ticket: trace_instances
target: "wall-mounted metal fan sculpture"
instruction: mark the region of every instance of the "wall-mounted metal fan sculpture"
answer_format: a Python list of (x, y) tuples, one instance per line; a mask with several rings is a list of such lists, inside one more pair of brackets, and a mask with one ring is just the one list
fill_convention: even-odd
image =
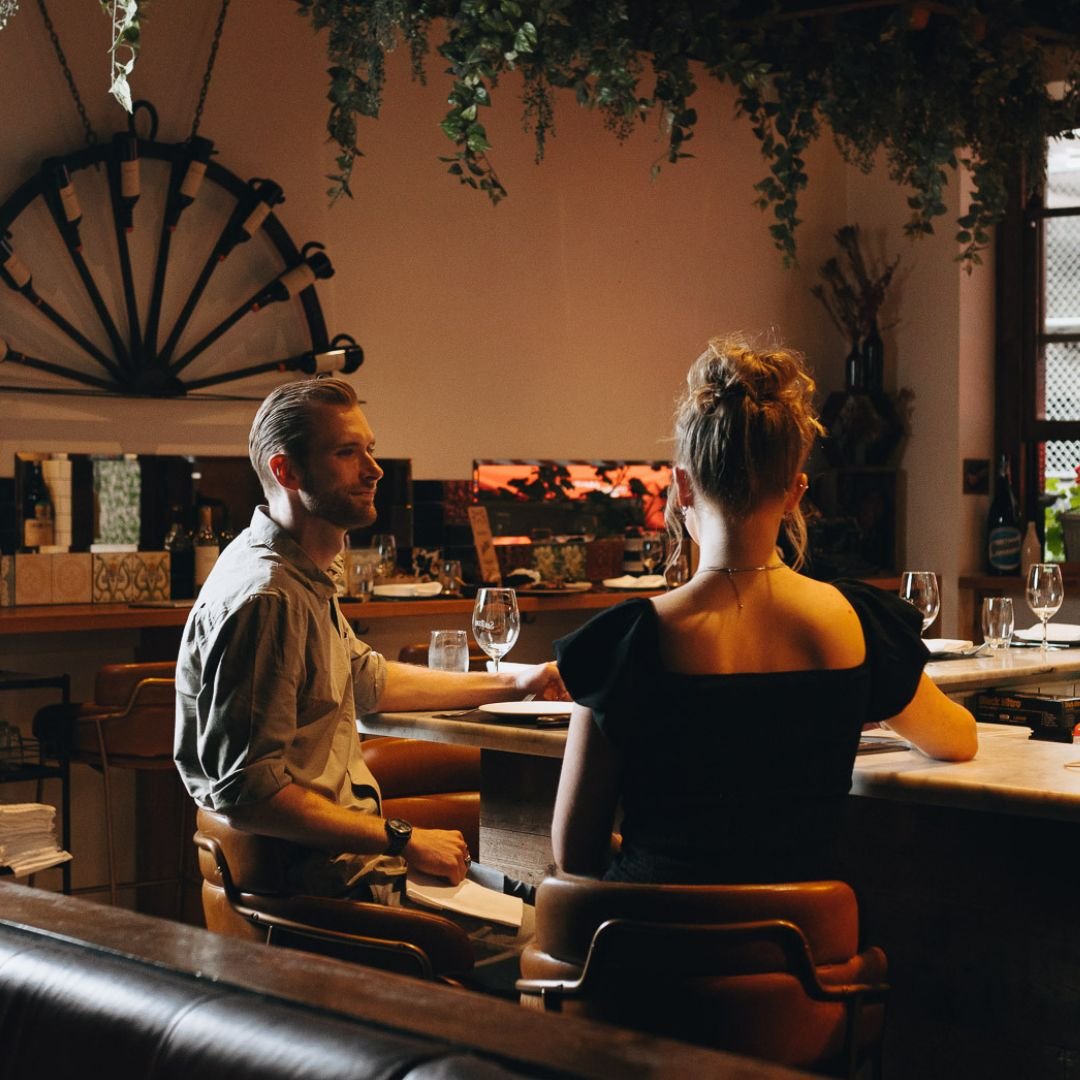
[[(243, 180), (211, 159), (213, 143), (196, 135), (176, 145), (156, 142), (157, 116), (150, 103), (137, 102), (127, 129), (108, 142), (48, 160), (0, 206), (0, 371), (20, 369), (21, 379), (0, 381), (2, 391), (107, 394), (161, 398), (176, 397), (273, 372), (353, 372), (363, 363), (363, 351), (348, 334), (329, 339), (314, 284), (335, 272), (321, 244), (311, 241), (298, 250), (272, 209), (283, 200), (281, 188), (270, 179)], [(149, 138), (135, 134), (141, 113), (149, 118)], [(277, 317), (256, 316), (269, 308)]]

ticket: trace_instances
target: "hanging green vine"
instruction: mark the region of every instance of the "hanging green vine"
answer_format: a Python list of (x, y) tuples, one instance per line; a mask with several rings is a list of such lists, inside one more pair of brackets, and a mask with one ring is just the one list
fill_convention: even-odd
[(808, 185), (805, 151), (828, 128), (848, 161), (867, 171), (883, 153), (891, 179), (909, 189), (908, 235), (928, 234), (946, 210), (944, 194), (951, 175), (962, 165), (970, 169), (975, 189), (955, 228), (961, 259), (969, 269), (979, 263), (991, 228), (1004, 212), (1009, 171), (1021, 162), (1034, 183), (1045, 173), (1045, 138), (1080, 128), (1080, 65), (1074, 52), (1064, 62), (1066, 92), (1055, 99), (1047, 89), (1052, 47), (1077, 43), (1072, 0), (963, 0), (953, 3), (841, 4), (809, 11), (780, 0), (449, 0), (297, 0), (299, 12), (328, 35), (331, 112), (327, 128), (340, 149), (331, 197), (347, 194), (357, 157), (357, 118), (379, 116), (388, 50), (403, 42), (411, 49), (414, 74), (421, 79), (432, 23), (440, 23), (439, 52), (451, 81), (442, 129), (456, 149), (441, 159), (452, 175), (498, 202), (508, 194), (495, 169), (483, 117), (501, 76), (516, 70), (522, 77), (523, 126), (534, 136), (538, 162), (555, 127), (555, 98), (571, 91), (579, 105), (598, 110), (616, 138), (625, 138), (639, 122), (655, 115), (666, 133), (666, 151), (652, 169), (687, 158), (698, 116), (691, 104), (701, 72), (735, 87), (737, 107), (757, 137), (769, 173), (755, 185), (757, 204), (775, 217), (769, 231), (788, 265), (795, 260), (799, 197)]

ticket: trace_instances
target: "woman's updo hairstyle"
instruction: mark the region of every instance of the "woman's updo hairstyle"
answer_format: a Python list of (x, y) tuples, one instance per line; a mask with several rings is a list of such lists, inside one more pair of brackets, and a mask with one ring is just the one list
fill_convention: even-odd
[[(675, 461), (687, 471), (696, 495), (717, 503), (735, 516), (744, 516), (758, 507), (763, 500), (783, 495), (804, 463), (815, 437), (825, 433), (812, 404), (815, 384), (800, 353), (780, 347), (756, 350), (740, 337), (714, 338), (688, 371), (686, 392), (678, 404), (675, 416)], [(801, 565), (806, 544), (806, 527), (798, 507), (784, 519), (785, 530), (797, 555), (796, 566)], [(678, 509), (669, 498), (669, 515)]]

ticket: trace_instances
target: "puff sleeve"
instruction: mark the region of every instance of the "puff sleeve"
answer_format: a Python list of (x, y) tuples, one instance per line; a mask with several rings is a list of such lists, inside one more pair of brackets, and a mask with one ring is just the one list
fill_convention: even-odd
[(870, 672), (870, 698), (866, 720), (870, 722), (886, 720), (902, 711), (913, 698), (925, 665), (930, 655), (921, 638), (922, 616), (914, 607), (891, 593), (861, 582), (847, 580), (832, 582), (850, 603), (861, 623), (867, 651), (866, 662)]
[(658, 626), (655, 611), (649, 599), (635, 598), (600, 613), (578, 630), (554, 642), (555, 654), (561, 676), (574, 701), (591, 709), (598, 727), (616, 744), (622, 743), (636, 727), (636, 719), (648, 709), (648, 699), (656, 680), (652, 677), (658, 660)]

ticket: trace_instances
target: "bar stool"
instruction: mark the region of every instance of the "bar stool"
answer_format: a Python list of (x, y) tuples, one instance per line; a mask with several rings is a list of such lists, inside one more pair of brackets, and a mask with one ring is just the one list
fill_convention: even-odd
[(879, 1075), (888, 964), (880, 948), (858, 949), (858, 907), (853, 889), (839, 881), (742, 885), (673, 885), (633, 884), (564, 877), (543, 880), (536, 897), (536, 937), (522, 955), (519, 989), (523, 1006), (589, 1017), (636, 1030), (665, 1035), (832, 1076), (854, 1077), (868, 1060)]
[(104, 665), (97, 673), (93, 700), (68, 707), (53, 706), (39, 711), (34, 722), (34, 733), (69, 763), (83, 763), (100, 772), (103, 782), (108, 873), (108, 885), (83, 887), (74, 891), (84, 893), (108, 890), (111, 904), (116, 905), (120, 890), (172, 884), (176, 886), (176, 913), (179, 918), (183, 904), (184, 858), (187, 848), (188, 822), (182, 813), (178, 838), (178, 867), (174, 877), (120, 882), (118, 878), (115, 831), (115, 804), (111, 770), (118, 768), (153, 772), (173, 771), (173, 734), (175, 722), (175, 661)]

